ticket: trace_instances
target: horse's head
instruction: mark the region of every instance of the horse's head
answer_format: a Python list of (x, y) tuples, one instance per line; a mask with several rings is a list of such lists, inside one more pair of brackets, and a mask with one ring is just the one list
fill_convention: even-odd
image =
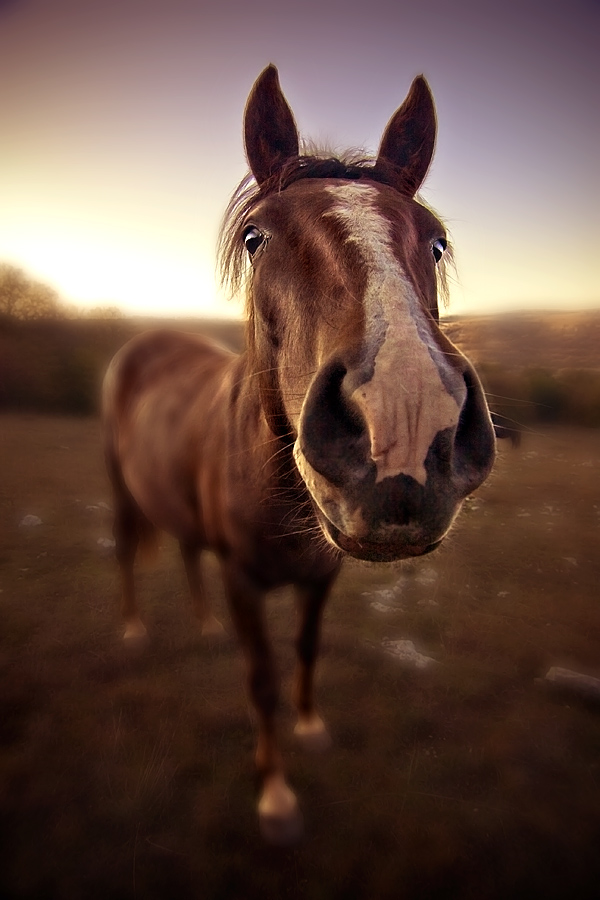
[(386, 127), (374, 165), (299, 155), (298, 133), (289, 107), (280, 89), (276, 69), (270, 65), (259, 77), (248, 100), (245, 116), (245, 152), (258, 187), (233, 201), (234, 225), (228, 251), (230, 264), (244, 243), (253, 268), (249, 286), (250, 346), (265, 416), (273, 432), (294, 443), (294, 459), (312, 498), (320, 524), (327, 538), (343, 551), (366, 560), (391, 560), (423, 554), (436, 547), (449, 529), (461, 503), (489, 474), (495, 455), (493, 427), (478, 378), (469, 362), (438, 328), (437, 269), (446, 250), (446, 233), (440, 221), (415, 198), (433, 156), (436, 122), (432, 96), (424, 78), (415, 78), (407, 98)]

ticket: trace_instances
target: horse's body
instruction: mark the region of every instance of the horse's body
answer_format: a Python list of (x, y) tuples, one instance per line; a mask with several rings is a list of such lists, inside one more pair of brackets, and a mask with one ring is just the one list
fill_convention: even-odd
[[(286, 452), (281, 453), (261, 414), (254, 385), (247, 372), (247, 357), (235, 355), (204, 337), (164, 330), (145, 333), (129, 342), (113, 360), (105, 382), (106, 456), (114, 479), (127, 487), (118, 497), (116, 526), (121, 518), (127, 535), (134, 522), (142, 538), (152, 536), (153, 526), (174, 535), (190, 553), (208, 546), (225, 559), (231, 556), (265, 589), (292, 582), (315, 579), (339, 569), (339, 554), (322, 539), (315, 540), (314, 521), (307, 506), (306, 490)], [(138, 627), (133, 608), (126, 611), (126, 622)]]
[(133, 565), (138, 545), (162, 528), (179, 539), (194, 603), (205, 634), (221, 629), (205, 602), (199, 565), (201, 550), (211, 547), (219, 556), (232, 617), (247, 659), (250, 692), (258, 713), (257, 767), (263, 783), (258, 810), (264, 834), (272, 841), (293, 840), (301, 830), (296, 798), (286, 784), (275, 733), (278, 682), (264, 621), (263, 594), (275, 586), (292, 583), (296, 588), (300, 620), (294, 697), (298, 710), (297, 734), (309, 745), (327, 744), (327, 731), (313, 704), (312, 679), (322, 608), (345, 553), (369, 560), (392, 560), (421, 555), (435, 549), (449, 529), (463, 499), (489, 475), (495, 452), (493, 428), (481, 388), (472, 367), (438, 329), (436, 267), (447, 245), (443, 225), (414, 198), (430, 164), (435, 136), (435, 116), (429, 88), (420, 77), (386, 129), (374, 166), (299, 156), (297, 131), (273, 67), (266, 68), (255, 85), (245, 113), (246, 153), (257, 185), (233, 198), (223, 234), (223, 257), (234, 281), (246, 251), (254, 268), (248, 292), (248, 351), (239, 357), (197, 336), (161, 331), (137, 337), (118, 353), (107, 374), (103, 400), (107, 465), (115, 491), (115, 548), (121, 571), (127, 640), (145, 635), (134, 600)]

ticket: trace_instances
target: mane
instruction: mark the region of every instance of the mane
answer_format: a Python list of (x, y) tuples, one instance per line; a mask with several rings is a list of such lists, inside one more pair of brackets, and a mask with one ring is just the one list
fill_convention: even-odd
[[(218, 238), (218, 265), (222, 284), (231, 296), (237, 295), (251, 270), (243, 240), (243, 227), (247, 215), (255, 204), (266, 197), (279, 193), (295, 182), (309, 178), (333, 178), (349, 180), (367, 180), (398, 188), (399, 174), (396, 167), (365, 155), (362, 151), (351, 150), (339, 155), (328, 155), (314, 151), (288, 160), (278, 172), (259, 185), (250, 171), (233, 192), (223, 217)], [(436, 267), (439, 294), (446, 306), (448, 298), (448, 264), (453, 265), (452, 251), (449, 246), (443, 262)], [(416, 197), (419, 203), (430, 208), (420, 197)]]

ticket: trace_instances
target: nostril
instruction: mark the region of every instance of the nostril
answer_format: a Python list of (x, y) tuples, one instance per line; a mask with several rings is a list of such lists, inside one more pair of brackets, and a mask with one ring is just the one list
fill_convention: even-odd
[(309, 414), (314, 419), (320, 417), (327, 420), (326, 424), (333, 440), (336, 436), (335, 431), (351, 434), (358, 434), (362, 429), (361, 424), (353, 414), (342, 393), (342, 384), (347, 372), (346, 368), (341, 362), (335, 361), (319, 376), (314, 387), (313, 402)]
[(495, 454), (495, 441), (493, 428), (482, 388), (478, 378), (473, 369), (468, 367), (463, 374), (467, 391), (455, 435), (454, 444), (454, 467), (458, 474), (477, 485), (486, 477), (492, 466)]
[(309, 464), (335, 486), (341, 487), (359, 473), (363, 478), (368, 468), (369, 437), (364, 420), (357, 406), (351, 402), (344, 392), (343, 383), (347, 370), (341, 360), (333, 360), (321, 369), (310, 388), (303, 408), (299, 433), (300, 447)]

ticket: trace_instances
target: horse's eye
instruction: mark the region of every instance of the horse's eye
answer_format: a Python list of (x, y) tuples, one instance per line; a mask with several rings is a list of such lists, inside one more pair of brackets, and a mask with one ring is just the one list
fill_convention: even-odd
[(436, 264), (440, 261), (446, 249), (447, 245), (447, 241), (442, 238), (435, 240), (432, 244), (432, 251)]
[(243, 238), (245, 246), (250, 256), (253, 256), (263, 243), (266, 237), (254, 226), (249, 226), (244, 233)]

